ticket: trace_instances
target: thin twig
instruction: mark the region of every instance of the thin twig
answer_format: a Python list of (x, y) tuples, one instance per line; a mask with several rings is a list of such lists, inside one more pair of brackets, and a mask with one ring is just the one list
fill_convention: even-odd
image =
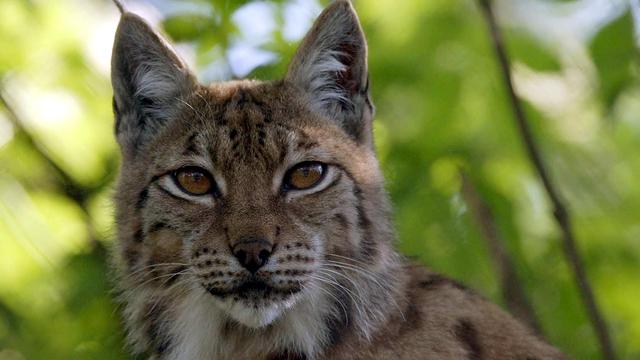
[(491, 34), (491, 37), (503, 76), (520, 134), (528, 155), (535, 169), (543, 184), (549, 199), (553, 206), (553, 214), (561, 231), (564, 254), (573, 271), (576, 282), (586, 307), (587, 312), (601, 347), (604, 359), (609, 360), (616, 359), (613, 345), (604, 319), (598, 306), (584, 268), (583, 260), (579, 254), (571, 223), (571, 218), (566, 206), (556, 187), (552, 181), (546, 166), (543, 161), (531, 131), (520, 101), (515, 92), (513, 84), (509, 62), (500, 31), (492, 7), (491, 0), (478, 0)]
[(491, 256), (501, 280), (501, 286), (503, 299), (507, 307), (512, 314), (525, 323), (538, 334), (542, 334), (541, 329), (534, 310), (524, 290), (518, 277), (517, 269), (504, 246), (504, 241), (499, 232), (493, 213), (472, 182), (465, 174), (462, 174), (462, 194), (466, 204), (469, 206), (470, 213), (479, 228), (483, 238), (487, 244)]

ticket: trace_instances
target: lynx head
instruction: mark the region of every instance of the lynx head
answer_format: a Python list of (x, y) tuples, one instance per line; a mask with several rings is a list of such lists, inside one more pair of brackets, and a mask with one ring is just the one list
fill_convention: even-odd
[(115, 130), (123, 160), (116, 196), (118, 231), (117, 259), (122, 288), (131, 295), (138, 291), (140, 303), (157, 296), (164, 303), (192, 294), (199, 294), (201, 301), (212, 303), (236, 323), (258, 329), (276, 321), (296, 303), (313, 301), (331, 281), (345, 281), (332, 274), (343, 267), (383, 267), (388, 260), (391, 234), (382, 179), (371, 141), (373, 107), (369, 99), (365, 38), (350, 2), (338, 0), (324, 11), (303, 41), (283, 80), (274, 82), (235, 81), (202, 86), (166, 42), (139, 17), (125, 12), (117, 29), (112, 62), (113, 105), (116, 116)]

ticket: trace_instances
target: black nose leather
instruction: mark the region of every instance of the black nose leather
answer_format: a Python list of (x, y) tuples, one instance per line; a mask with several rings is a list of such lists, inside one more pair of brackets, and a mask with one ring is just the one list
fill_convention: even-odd
[(272, 252), (273, 246), (269, 241), (257, 238), (247, 238), (242, 240), (232, 247), (232, 252), (242, 266), (252, 273), (254, 273), (268, 262)]

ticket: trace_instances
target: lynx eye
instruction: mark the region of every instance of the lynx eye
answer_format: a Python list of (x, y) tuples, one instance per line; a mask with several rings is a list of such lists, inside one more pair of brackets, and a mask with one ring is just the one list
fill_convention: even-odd
[(311, 188), (319, 183), (324, 177), (326, 170), (326, 164), (318, 162), (304, 162), (294, 166), (294, 167), (289, 170), (285, 176), (284, 183), (285, 189), (302, 190)]
[(180, 189), (186, 193), (192, 195), (204, 195), (211, 192), (215, 186), (210, 174), (206, 170), (196, 167), (186, 167), (176, 170), (173, 174), (174, 180)]

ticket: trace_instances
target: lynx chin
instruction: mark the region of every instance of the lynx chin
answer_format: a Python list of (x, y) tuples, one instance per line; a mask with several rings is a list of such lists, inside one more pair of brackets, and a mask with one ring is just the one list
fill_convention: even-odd
[(123, 159), (115, 197), (118, 235), (113, 264), (131, 351), (155, 359), (248, 359), (252, 360), (319, 359), (509, 359), (520, 360), (567, 359), (505, 312), (454, 281), (403, 260), (393, 248), (395, 239), (388, 200), (372, 139), (373, 106), (369, 94), (366, 40), (350, 1), (336, 0), (321, 14), (299, 48), (283, 80), (271, 82), (244, 80), (201, 85), (164, 39), (138, 16), (124, 10), (115, 37), (112, 61), (113, 108), (115, 115), (115, 132)]

